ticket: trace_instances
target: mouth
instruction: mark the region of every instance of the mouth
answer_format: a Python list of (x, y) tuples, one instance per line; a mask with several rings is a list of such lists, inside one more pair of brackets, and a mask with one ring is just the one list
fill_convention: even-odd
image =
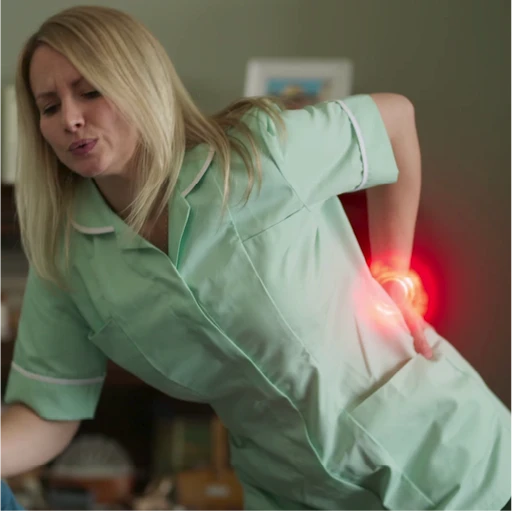
[(86, 146), (91, 143), (96, 142), (97, 139), (82, 139), (72, 143), (69, 147), (68, 150), (72, 152), (76, 149), (85, 147)]
[(69, 150), (73, 155), (77, 157), (81, 156), (85, 156), (89, 154), (95, 146), (98, 140), (99, 139), (83, 139), (73, 143), (69, 146)]

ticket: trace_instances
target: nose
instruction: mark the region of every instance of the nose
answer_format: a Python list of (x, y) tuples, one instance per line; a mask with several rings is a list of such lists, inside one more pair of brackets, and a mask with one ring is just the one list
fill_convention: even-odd
[(80, 106), (74, 100), (69, 100), (65, 102), (63, 100), (61, 107), (61, 111), (62, 123), (65, 130), (72, 133), (76, 131), (84, 126), (84, 114)]

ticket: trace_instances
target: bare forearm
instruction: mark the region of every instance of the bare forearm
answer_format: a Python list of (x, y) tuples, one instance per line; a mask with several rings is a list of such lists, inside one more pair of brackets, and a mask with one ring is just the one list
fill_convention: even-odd
[(413, 245), (414, 234), (421, 190), (421, 156), (415, 122), (414, 109), (411, 103), (404, 97), (390, 94), (376, 94), (372, 96), (381, 114), (389, 136), (399, 171), (397, 183), (375, 187), (367, 190), (370, 240), (373, 261), (379, 261), (390, 266), (399, 271), (405, 271), (409, 268)]
[(1, 414), (1, 474), (2, 478), (18, 474), (47, 463), (63, 451), (75, 434), (79, 425), (79, 421), (48, 421), (41, 418), (32, 410), (22, 405), (14, 404)]

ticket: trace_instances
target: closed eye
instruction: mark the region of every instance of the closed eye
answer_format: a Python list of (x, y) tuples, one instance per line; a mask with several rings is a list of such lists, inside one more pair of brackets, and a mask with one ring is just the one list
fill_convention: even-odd
[(82, 94), (87, 98), (92, 99), (97, 98), (101, 96), (101, 93), (95, 90)]
[(42, 114), (45, 115), (50, 115), (56, 112), (58, 105), (52, 105), (46, 107), (42, 110)]
[[(51, 115), (57, 111), (59, 105), (51, 105), (42, 109), (42, 115), (48, 116)], [(82, 96), (88, 99), (95, 99), (101, 96), (101, 92), (94, 90), (90, 91), (82, 94)]]

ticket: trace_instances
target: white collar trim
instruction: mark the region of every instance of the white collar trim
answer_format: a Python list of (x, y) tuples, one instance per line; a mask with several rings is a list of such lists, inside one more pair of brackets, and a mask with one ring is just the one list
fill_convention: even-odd
[[(215, 151), (214, 148), (210, 148), (207, 158), (203, 166), (192, 182), (181, 194), (184, 199), (194, 188), (199, 182), (202, 178), (212, 162)], [(82, 233), (92, 235), (105, 234), (115, 232), (114, 226), (96, 227), (90, 227), (84, 226), (72, 220), (71, 222), (73, 227), (78, 231)]]
[(85, 234), (89, 234), (93, 235), (100, 234), (104, 234), (108, 233), (115, 232), (114, 226), (96, 227), (87, 227), (80, 224), (74, 221), (70, 221), (76, 230)]

